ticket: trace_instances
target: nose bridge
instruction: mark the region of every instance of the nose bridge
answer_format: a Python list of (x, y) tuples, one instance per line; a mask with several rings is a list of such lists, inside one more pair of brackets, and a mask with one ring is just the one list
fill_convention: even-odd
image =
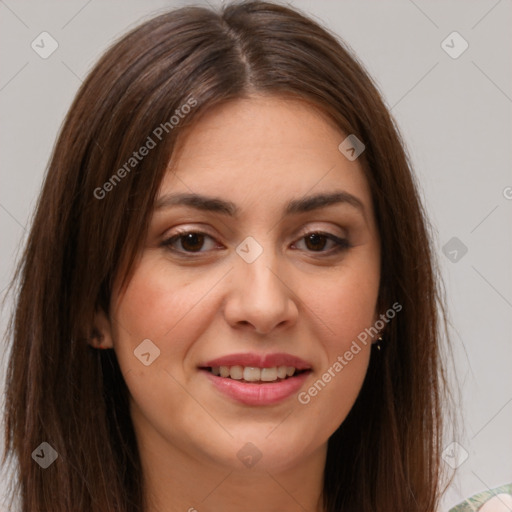
[(233, 286), (226, 310), (229, 323), (251, 323), (256, 330), (263, 332), (268, 332), (278, 325), (286, 321), (290, 321), (296, 316), (296, 308), (293, 303), (293, 295), (290, 290), (285, 284), (284, 276), (279, 275), (283, 268), (278, 253), (271, 243), (271, 237), (266, 237), (264, 243), (260, 244), (253, 238), (249, 237), (237, 247), (238, 258), (233, 274)]
[(279, 257), (271, 243), (271, 237), (267, 237), (265, 241), (265, 246), (261, 245), (253, 239), (241, 244), (237, 250), (239, 254), (248, 249), (247, 255), (251, 255), (247, 258), (241, 257), (238, 265), (239, 276), (247, 293), (243, 294), (256, 301), (261, 300), (282, 300), (286, 294), (282, 288), (283, 284), (277, 277), (280, 266)]

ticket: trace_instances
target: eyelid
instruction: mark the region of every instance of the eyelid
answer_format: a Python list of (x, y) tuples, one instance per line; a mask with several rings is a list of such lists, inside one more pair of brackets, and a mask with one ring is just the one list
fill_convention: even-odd
[(333, 236), (339, 238), (348, 238), (348, 234), (346, 229), (343, 229), (339, 226), (336, 227), (343, 233), (335, 233), (333, 229), (323, 228), (323, 227), (312, 225), (314, 226), (308, 226), (305, 228), (301, 229), (295, 237), (302, 237), (312, 233), (321, 233), (326, 235)]
[[(293, 246), (305, 239), (308, 235), (317, 234), (323, 236), (335, 244), (334, 247), (326, 251), (304, 251), (312, 255), (317, 254), (321, 257), (326, 257), (334, 255), (353, 246), (349, 240), (346, 234), (338, 236), (325, 229), (310, 227), (302, 230), (294, 237)], [(200, 229), (191, 227), (185, 228), (180, 227), (162, 241), (161, 245), (179, 256), (191, 259), (198, 258), (203, 254), (207, 254), (212, 252), (211, 250), (207, 251), (185, 251), (173, 248), (171, 244), (182, 236), (190, 234), (202, 235), (211, 239), (216, 245), (220, 244), (214, 235)]]
[[(334, 236), (338, 238), (348, 238), (347, 230), (337, 226), (343, 233), (334, 233), (323, 227), (313, 225), (302, 228), (294, 234), (294, 241), (302, 237), (312, 233), (320, 233), (331, 236)], [(184, 227), (177, 227), (173, 233), (165, 236), (165, 240), (168, 240), (173, 237), (179, 235), (183, 235), (191, 233), (206, 235), (212, 238), (216, 239), (217, 235), (211, 233), (204, 227), (197, 225), (196, 226)]]

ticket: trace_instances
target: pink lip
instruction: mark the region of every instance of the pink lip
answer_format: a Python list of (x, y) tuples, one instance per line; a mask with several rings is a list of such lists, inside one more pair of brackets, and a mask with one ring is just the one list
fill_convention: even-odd
[(229, 366), (233, 366), (238, 365), (246, 367), (270, 368), (280, 366), (292, 366), (298, 370), (304, 370), (311, 369), (311, 365), (305, 361), (298, 357), (283, 353), (266, 354), (264, 355), (252, 353), (238, 353), (220, 357), (209, 361), (199, 366), (202, 368), (208, 367)]
[(310, 373), (309, 371), (303, 373), (277, 382), (265, 383), (250, 383), (242, 382), (229, 378), (225, 378), (215, 375), (207, 370), (202, 371), (212, 383), (219, 391), (237, 401), (247, 405), (270, 405), (281, 401), (297, 393)]

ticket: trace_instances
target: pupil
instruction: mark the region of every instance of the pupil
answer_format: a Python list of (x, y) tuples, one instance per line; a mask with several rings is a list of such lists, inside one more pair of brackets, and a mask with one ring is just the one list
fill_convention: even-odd
[(182, 236), (182, 245), (184, 249), (191, 251), (198, 251), (201, 247), (203, 243), (204, 237), (203, 235), (194, 233), (190, 233)]
[[(318, 250), (322, 250), (325, 246), (325, 236), (320, 234), (315, 233), (308, 235), (306, 238), (306, 245), (307, 245), (309, 249)], [(312, 242), (313, 247), (310, 246), (309, 242)], [(320, 246), (317, 245), (319, 244)]]

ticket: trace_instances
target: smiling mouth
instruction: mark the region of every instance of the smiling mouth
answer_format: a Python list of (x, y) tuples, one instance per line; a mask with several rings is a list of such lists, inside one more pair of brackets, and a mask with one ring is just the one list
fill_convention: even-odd
[(252, 367), (248, 366), (246, 367), (238, 365), (228, 366), (206, 367), (201, 369), (209, 372), (217, 377), (235, 380), (243, 383), (262, 384), (266, 384), (279, 382), (293, 378), (311, 370), (299, 370), (292, 366), (278, 366), (267, 368)]

